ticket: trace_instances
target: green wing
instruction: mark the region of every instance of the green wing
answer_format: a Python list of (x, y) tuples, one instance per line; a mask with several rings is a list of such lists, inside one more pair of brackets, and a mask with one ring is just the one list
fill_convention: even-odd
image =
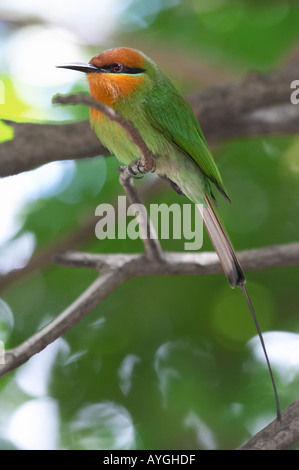
[(147, 118), (153, 127), (164, 135), (168, 140), (173, 142), (177, 147), (194, 160), (201, 170), (217, 187), (222, 194), (228, 199), (222, 180), (221, 176), (214, 160), (209, 150), (206, 140), (190, 105), (177, 91), (169, 81), (165, 87), (156, 87), (151, 93), (147, 94), (145, 110)]

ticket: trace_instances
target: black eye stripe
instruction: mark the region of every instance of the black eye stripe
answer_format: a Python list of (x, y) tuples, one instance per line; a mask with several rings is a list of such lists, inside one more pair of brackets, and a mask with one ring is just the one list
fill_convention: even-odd
[(106, 73), (113, 73), (118, 74), (116, 73), (129, 74), (137, 74), (145, 72), (145, 69), (136, 67), (132, 67), (122, 66), (121, 70), (118, 71), (114, 70), (116, 64), (114, 63), (112, 64), (106, 65), (99, 68), (99, 72)]

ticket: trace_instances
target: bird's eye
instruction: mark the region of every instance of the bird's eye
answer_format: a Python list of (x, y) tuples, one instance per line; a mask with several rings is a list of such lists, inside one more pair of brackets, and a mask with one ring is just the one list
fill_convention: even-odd
[(120, 63), (113, 63), (111, 67), (113, 72), (118, 73), (120, 73), (122, 71), (123, 67)]

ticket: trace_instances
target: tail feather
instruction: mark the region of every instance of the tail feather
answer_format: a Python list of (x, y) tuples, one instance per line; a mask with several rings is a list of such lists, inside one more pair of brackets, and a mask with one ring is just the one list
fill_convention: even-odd
[(242, 291), (254, 321), (265, 357), (272, 382), (275, 400), (276, 404), (277, 420), (281, 421), (281, 415), (278, 395), (272, 370), (262, 334), (255, 312), (245, 286), (246, 280), (245, 275), (233, 247), (221, 221), (215, 210), (211, 201), (208, 195), (205, 196), (205, 206), (198, 206), (211, 241), (218, 255), (221, 264), (229, 282), (232, 288), (239, 286)]
[(205, 206), (199, 206), (200, 211), (207, 231), (210, 237), (212, 243), (217, 253), (223, 269), (232, 288), (236, 286), (243, 286), (246, 282), (246, 278), (239, 261), (236, 255), (235, 251), (219, 217), (217, 214), (209, 197), (206, 194), (205, 201)]

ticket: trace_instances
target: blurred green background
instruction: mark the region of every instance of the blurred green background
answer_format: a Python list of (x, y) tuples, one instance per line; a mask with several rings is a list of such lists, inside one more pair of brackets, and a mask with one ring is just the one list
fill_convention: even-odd
[[(230, 289), (224, 275), (202, 277), (163, 277), (133, 279), (121, 286), (74, 328), (19, 369), (0, 380), (0, 445), (2, 449), (234, 449), (275, 417), (275, 405), (269, 376), (250, 314), (240, 293)], [(26, 121), (61, 121), (88, 118), (88, 110), (84, 108), (51, 107), (51, 98), (56, 92), (87, 91), (86, 79), (77, 73), (54, 68), (57, 64), (67, 61), (86, 61), (101, 50), (116, 46), (127, 46), (141, 49), (163, 68), (183, 94), (211, 85), (240, 80), (250, 72), (270, 72), (286, 65), (298, 52), (299, 3), (290, 1), (158, 0), (80, 0), (74, 1), (0, 0), (0, 76), (5, 92), (5, 103), (0, 105), (0, 117)], [(96, 273), (83, 269), (66, 268), (40, 262), (34, 271), (25, 270), (30, 258), (53, 244), (78, 236), (77, 249), (93, 252), (133, 252), (142, 250), (141, 241), (95, 239), (94, 227), (85, 223), (94, 216), (95, 207), (102, 202), (112, 202), (122, 191), (118, 179), (116, 158), (99, 158), (49, 164), (42, 168), (0, 181), (1, 226), (0, 241), (0, 283), (4, 283), (13, 270), (18, 270), (18, 280), (7, 282), (0, 299), (0, 339), (8, 349), (19, 344), (60, 313), (95, 279)], [(220, 144), (213, 150), (233, 205), (220, 201), (220, 211), (237, 249), (246, 249), (296, 241), (299, 233), (299, 139), (289, 136), (228, 141)], [(298, 267), (248, 273), (248, 287), (258, 314), (277, 382), (282, 409), (298, 398), (299, 376)], [(166, 186), (150, 196), (147, 202), (186, 202)], [(183, 250), (183, 240), (162, 241), (165, 250)], [(0, 140), (12, 138), (11, 130), (1, 123)], [(203, 250), (213, 249), (205, 234)], [(140, 185), (152, 182), (147, 175)]]

